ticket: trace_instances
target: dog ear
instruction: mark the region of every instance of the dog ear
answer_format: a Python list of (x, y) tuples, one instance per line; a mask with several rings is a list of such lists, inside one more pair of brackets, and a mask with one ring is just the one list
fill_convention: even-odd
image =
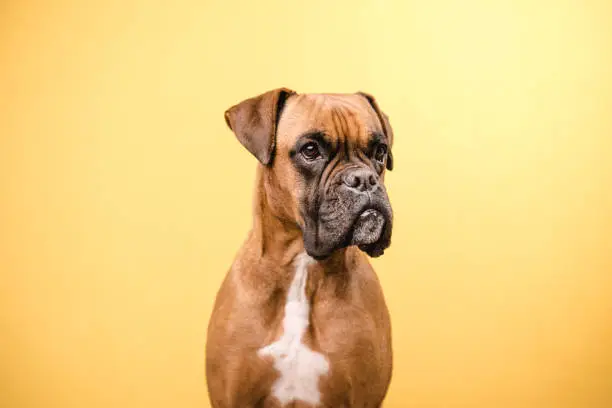
[(391, 125), (390, 125), (388, 116), (380, 109), (375, 98), (371, 95), (367, 93), (363, 92), (358, 92), (356, 93), (364, 97), (365, 97), (376, 113), (382, 125), (384, 133), (387, 138), (389, 145), (389, 149), (386, 166), (388, 170), (393, 170), (393, 155), (392, 157), (391, 147), (393, 143), (393, 131)]
[(276, 129), (280, 115), (286, 99), (295, 92), (286, 88), (279, 88), (245, 100), (225, 111), (225, 120), (228, 126), (235, 134), (240, 143), (264, 165), (268, 165), (272, 162), (276, 141)]

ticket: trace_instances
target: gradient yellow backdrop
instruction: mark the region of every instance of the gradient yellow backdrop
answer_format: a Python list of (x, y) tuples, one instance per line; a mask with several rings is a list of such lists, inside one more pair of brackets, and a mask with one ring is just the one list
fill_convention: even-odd
[(207, 320), (218, 285), (249, 228), (255, 160), (242, 148), (224, 124), (223, 110), (240, 100), (283, 85), (301, 92), (371, 92), (390, 117), (396, 133), (395, 170), (386, 178), (396, 216), (393, 247), (375, 262), (394, 321), (395, 372), (385, 407), (612, 408), (612, 4), (608, 1), (287, 1), (5, 1), (0, 4), (0, 407), (9, 408), (208, 407), (203, 364)]

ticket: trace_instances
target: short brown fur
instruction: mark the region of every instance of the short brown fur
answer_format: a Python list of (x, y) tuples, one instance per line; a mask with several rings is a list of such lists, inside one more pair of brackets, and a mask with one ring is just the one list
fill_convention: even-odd
[[(305, 250), (301, 227), (304, 222), (299, 210), (300, 180), (289, 158), (289, 152), (298, 136), (307, 130), (322, 129), (335, 141), (348, 137), (353, 146), (363, 146), (370, 131), (386, 131), (370, 101), (361, 95), (309, 94), (303, 96), (284, 89), (266, 97), (276, 102), (281, 92), (289, 95), (283, 108), (283, 114), (271, 137), (276, 137), (273, 163), (265, 153), (258, 167), (254, 198), (254, 220), (252, 229), (234, 261), (218, 293), (209, 325), (206, 354), (206, 369), (209, 394), (213, 408), (280, 407), (279, 401), (271, 394), (271, 388), (278, 375), (271, 361), (258, 356), (257, 351), (282, 336), (283, 307), (294, 271), (293, 259)], [(329, 374), (320, 378), (321, 407), (380, 407), (385, 396), (392, 374), (391, 328), (389, 315), (378, 279), (365, 254), (352, 245), (336, 251), (328, 258), (310, 266), (306, 291), (310, 304), (310, 325), (302, 341), (312, 349), (323, 354), (330, 363)], [(310, 407), (301, 401), (294, 401), (285, 407)], [(258, 142), (257, 153), (272, 142)], [(270, 113), (269, 123), (275, 122), (274, 113)], [(228, 125), (238, 131), (228, 118)]]

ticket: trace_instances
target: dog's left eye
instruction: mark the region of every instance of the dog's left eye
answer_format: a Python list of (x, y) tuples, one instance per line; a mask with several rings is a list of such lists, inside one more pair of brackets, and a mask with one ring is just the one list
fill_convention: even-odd
[(301, 148), (300, 153), (308, 160), (313, 160), (319, 157), (320, 153), (317, 144), (313, 142), (309, 142)]
[(374, 156), (376, 160), (382, 163), (384, 160), (387, 153), (387, 148), (385, 145), (381, 144), (377, 146), (375, 152), (374, 151)]

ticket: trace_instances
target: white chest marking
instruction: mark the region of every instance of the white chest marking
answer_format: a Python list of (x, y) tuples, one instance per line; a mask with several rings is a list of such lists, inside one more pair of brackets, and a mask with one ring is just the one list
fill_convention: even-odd
[(308, 265), (315, 261), (304, 253), (295, 258), (295, 274), (288, 292), (284, 311), (283, 328), (283, 334), (279, 340), (262, 348), (258, 352), (259, 357), (272, 356), (274, 360), (274, 366), (280, 375), (272, 387), (272, 394), (284, 405), (295, 400), (299, 400), (315, 406), (320, 403), (320, 392), (318, 388), (319, 377), (328, 373), (329, 369), (329, 363), (323, 355), (310, 349), (302, 343), (302, 338), (309, 324), (309, 314), (310, 308), (305, 289), (308, 275)]

